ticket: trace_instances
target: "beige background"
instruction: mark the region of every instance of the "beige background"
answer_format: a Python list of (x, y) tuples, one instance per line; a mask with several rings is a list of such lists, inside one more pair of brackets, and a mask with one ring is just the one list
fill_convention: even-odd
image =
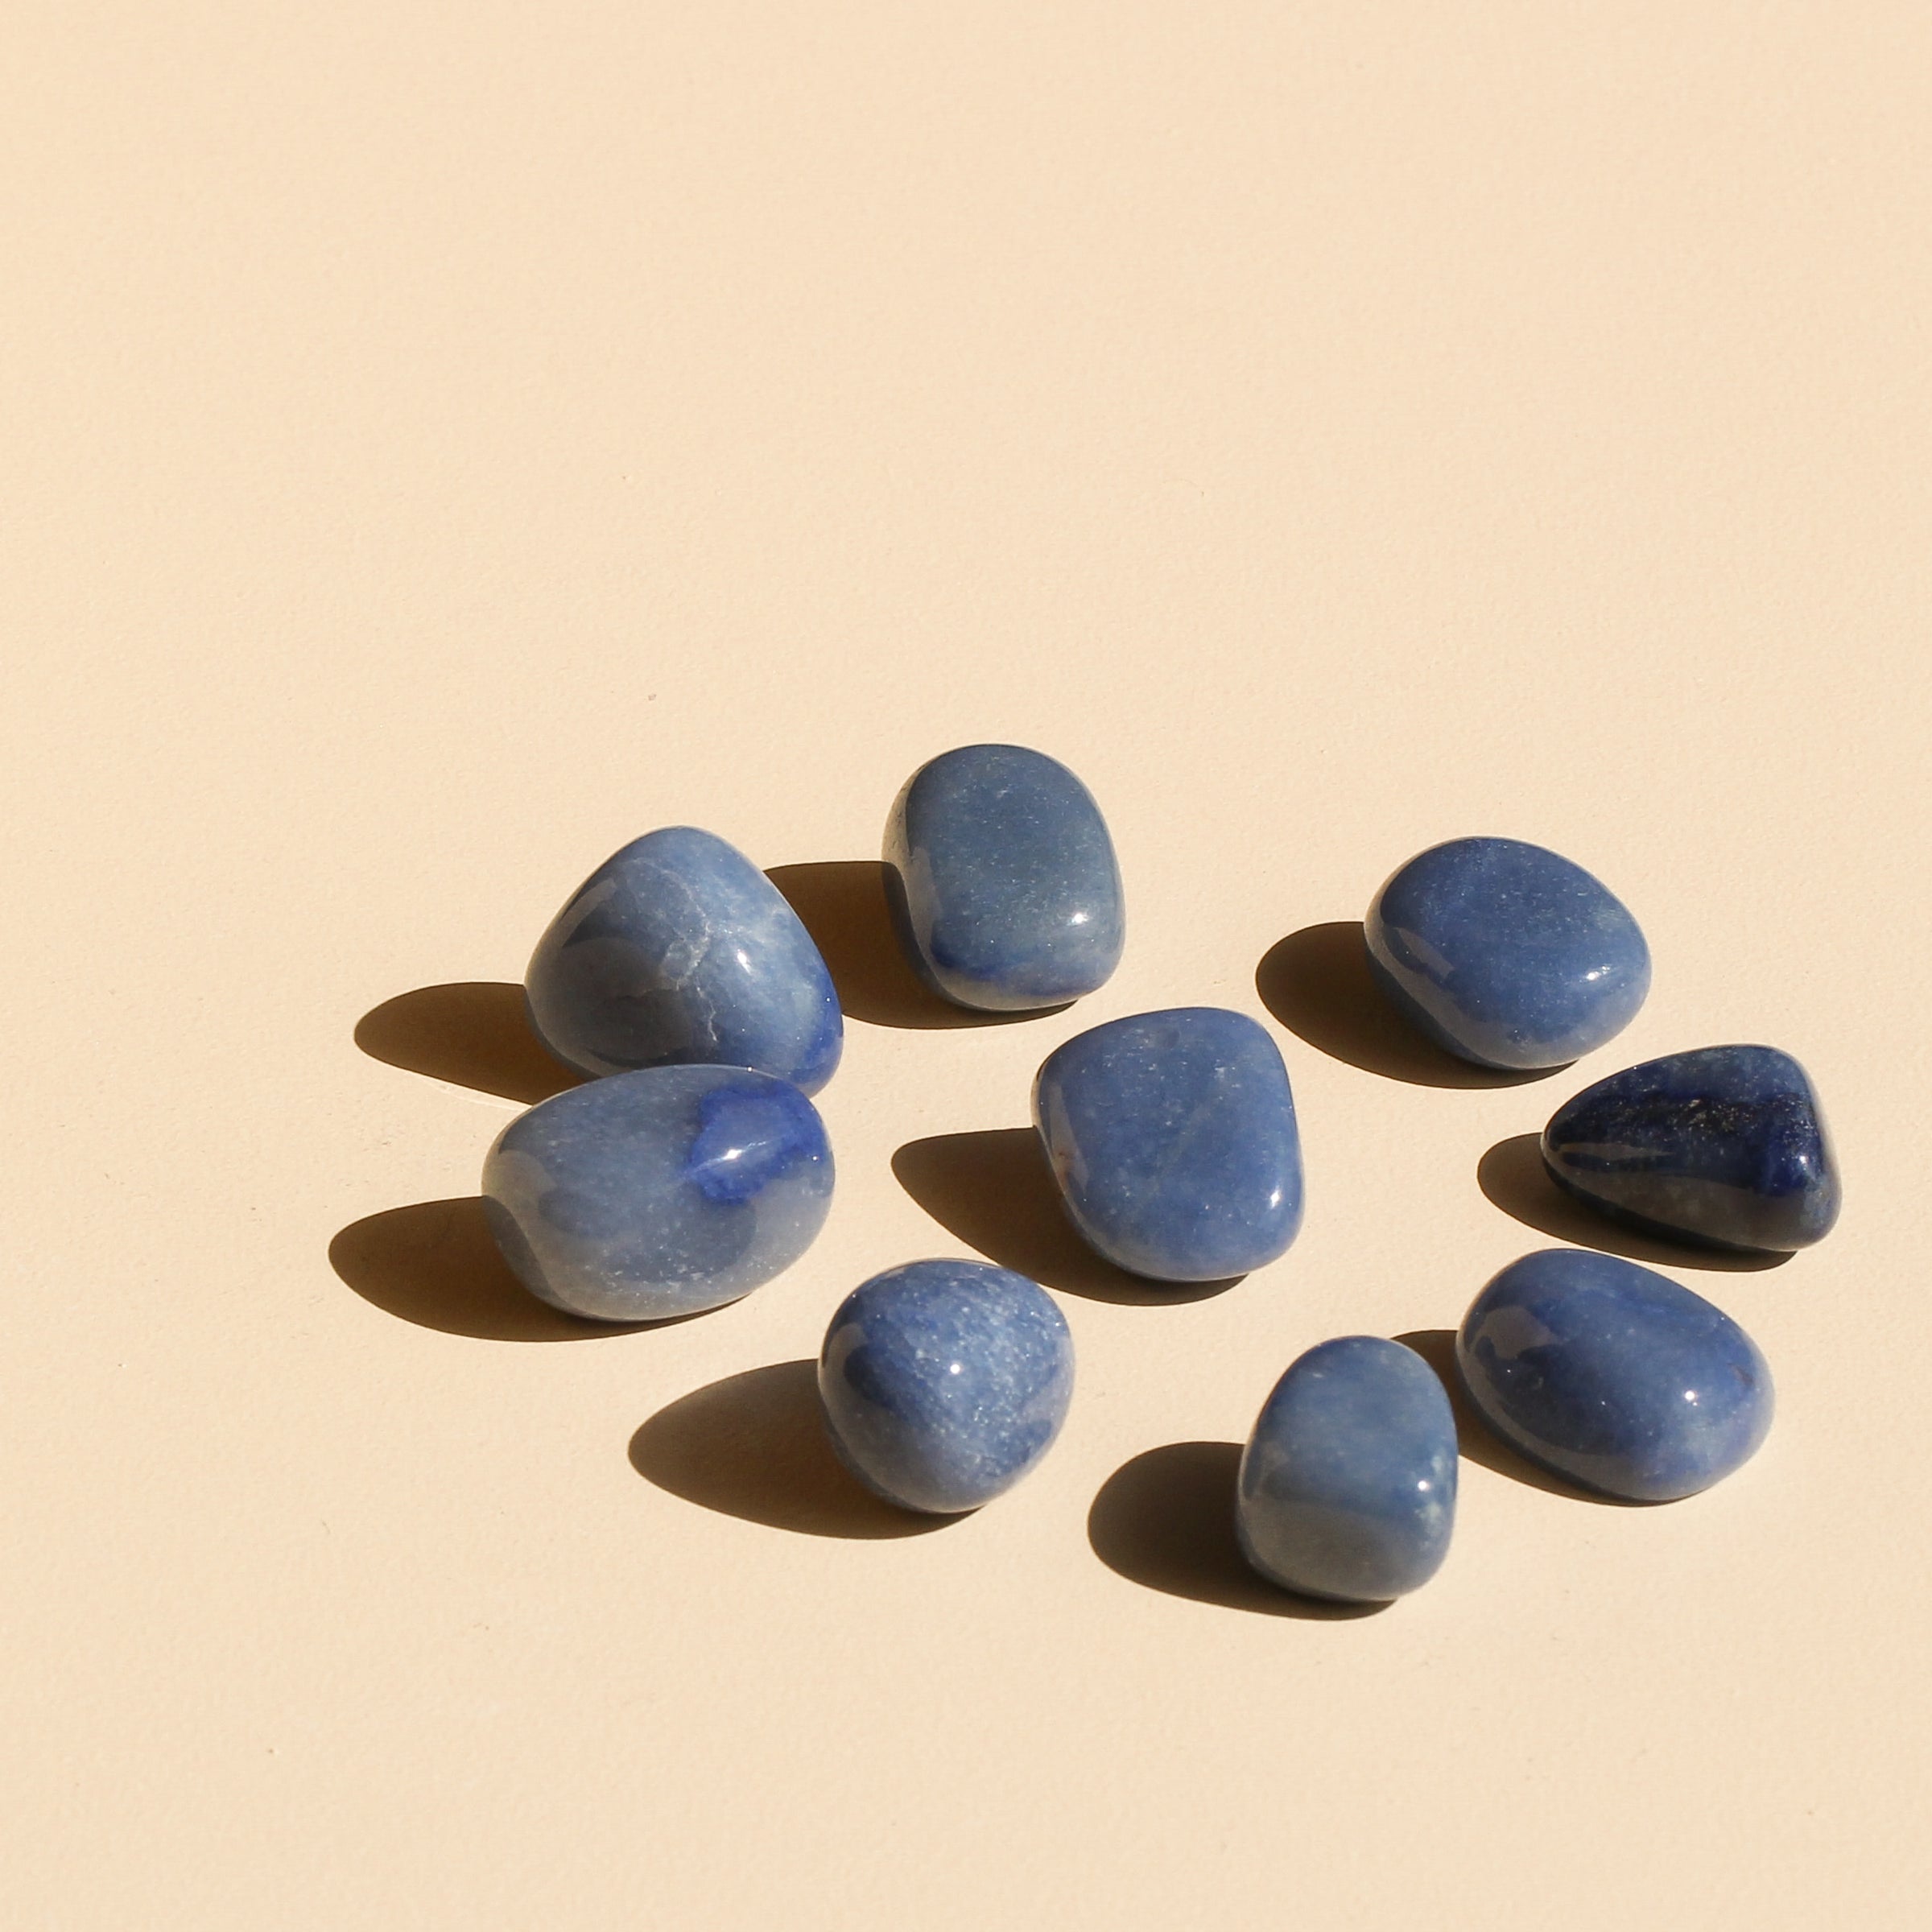
[[(1926, 1923), (1928, 1588), (1923, 1263), (1932, 18), (1917, 0), (1869, 5), (19, 5), (10, 11), (2, 114), (6, 829), (1, 1870), (21, 1927), (1902, 1927)], [(1787, 1046), (1811, 1068), (1850, 1178), (1841, 1231), (1768, 1272), (1666, 1265), (1737, 1314), (1779, 1379), (1779, 1422), (1761, 1457), (1704, 1497), (1657, 1511), (1573, 1500), (1491, 1451), (1467, 1462), (1456, 1543), (1426, 1591), (1360, 1620), (1269, 1615), (1216, 1526), (1218, 1485), (1274, 1375), (1334, 1332), (1451, 1327), (1502, 1262), (1554, 1236), (1591, 1239), (1524, 1167), (1517, 1137), (1587, 1079), (1662, 1051), (1737, 1038)], [(502, 990), (579, 877), (620, 842), (663, 822), (712, 827), (786, 876), (825, 933), (855, 1016), (825, 1100), (841, 1168), (832, 1222), (796, 1269), (736, 1307), (648, 1332), (586, 1338), (522, 1303), (477, 1235), (481, 1156), (498, 1125), (547, 1089)], [(1310, 1212), (1284, 1260), (1216, 1299), (1138, 1306), (1081, 1263), (998, 1132), (1043, 1053), (1095, 1021), (1166, 1003), (1273, 1006), (1304, 1117)], [(1130, 943), (1116, 979), (1079, 1008), (1021, 1026), (938, 1028), (872, 948), (873, 859), (888, 802), (922, 759), (989, 737), (1040, 746), (1088, 779), (1109, 815), (1129, 891)], [(1630, 1031), (1573, 1075), (1453, 1088), (1381, 1025), (1334, 949), (1385, 873), (1413, 850), (1469, 830), (1550, 843), (1599, 871), (1633, 905), (1657, 960), (1655, 989)], [(856, 1502), (822, 1462), (798, 1364), (836, 1301), (880, 1267), (977, 1247), (1062, 1289), (1080, 1354), (1072, 1419), (1051, 1459), (981, 1515), (928, 1535)]]

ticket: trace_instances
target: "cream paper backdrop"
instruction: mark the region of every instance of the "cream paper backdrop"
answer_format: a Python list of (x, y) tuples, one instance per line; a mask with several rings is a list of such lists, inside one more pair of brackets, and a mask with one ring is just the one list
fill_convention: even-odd
[[(1862, 1928), (1923, 1924), (1929, 1564), (1924, 1449), (1930, 1319), (1923, 1208), (1932, 17), (1919, 5), (23, 5), (11, 16), (1, 294), (6, 1034), (4, 1805), (9, 1923), (29, 1927)], [(1779, 1419), (1735, 1480), (1660, 1510), (1583, 1503), (1468, 1461), (1447, 1567), (1425, 1591), (1362, 1620), (1273, 1614), (1228, 1562), (1216, 1517), (1232, 1452), (1274, 1377), (1334, 1333), (1451, 1327), (1499, 1265), (1550, 1240), (1590, 1235), (1538, 1190), (1519, 1139), (1579, 1084), (1629, 1060), (1732, 1038), (1796, 1053), (1826, 1096), (1847, 1178), (1847, 1208), (1827, 1245), (1760, 1271), (1667, 1265), (1758, 1338), (1774, 1364)], [(732, 1308), (676, 1327), (588, 1338), (519, 1305), (477, 1236), (473, 1198), (485, 1146), (546, 1076), (511, 1022), (530, 945), (574, 883), (611, 848), (668, 821), (715, 829), (787, 876), (838, 952), (852, 996), (845, 1067), (824, 1096), (840, 1190), (826, 1233), (799, 1268)], [(1082, 1264), (1030, 1187), (1023, 1125), (1031, 1071), (1093, 1021), (1154, 1005), (1224, 1001), (1266, 1018), (1297, 1087), (1309, 1212), (1283, 1260), (1215, 1299), (1135, 1305)], [(989, 738), (1035, 745), (1073, 766), (1108, 812), (1125, 867), (1130, 940), (1116, 978), (1079, 1007), (1019, 1026), (931, 1027), (872, 946), (875, 855), (888, 804), (922, 759)], [(1638, 1021), (1604, 1053), (1538, 1083), (1444, 1087), (1388, 1032), (1348, 979), (1335, 937), (1382, 877), (1439, 838), (1479, 830), (1550, 844), (1600, 872), (1643, 922), (1656, 985)], [(1062, 1290), (1080, 1382), (1071, 1421), (1024, 1486), (975, 1517), (923, 1535), (859, 1507), (825, 1471), (805, 1372), (828, 1315), (867, 1274), (928, 1253), (1013, 1257)]]

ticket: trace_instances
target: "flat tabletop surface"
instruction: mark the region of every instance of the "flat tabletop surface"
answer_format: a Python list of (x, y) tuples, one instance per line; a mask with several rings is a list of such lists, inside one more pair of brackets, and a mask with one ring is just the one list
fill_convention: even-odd
[[(1929, 257), (1932, 19), (1922, 6), (212, 6), (31, 8), (8, 36), (1, 497), (8, 1150), (0, 1868), (22, 1927), (814, 1927), (1901, 1928), (1923, 1924), (1929, 1852), (1925, 1240)], [(582, 877), (625, 840), (679, 822), (709, 828), (773, 870), (822, 941), (848, 1011), (845, 1064), (821, 1098), (840, 1171), (827, 1228), (796, 1267), (732, 1307), (654, 1331), (593, 1333), (526, 1298), (490, 1249), (476, 1191), (493, 1135), (564, 1080), (524, 1030), (518, 983), (535, 939)], [(1701, 1497), (1649, 1509), (1580, 1501), (1469, 1430), (1454, 1547), (1433, 1583), (1377, 1615), (1315, 1615), (1241, 1570), (1225, 1516), (1236, 1447), (1285, 1364), (1332, 1335), (1406, 1336), (1430, 1356), (1501, 1265), (1563, 1242), (1645, 1259), (1736, 1315), (1773, 1364), (1779, 1414), (1757, 1459)], [(1045, 1186), (1026, 1123), (1039, 1060), (1096, 1021), (1185, 1003), (1252, 1013), (1286, 1056), (1307, 1162), (1307, 1224), (1286, 1257), (1205, 1299), (1136, 1287), (1077, 1246)], [(1100, 992), (1048, 1017), (980, 1025), (926, 996), (890, 947), (877, 860), (892, 797), (924, 758), (980, 740), (1036, 745), (1082, 775), (1108, 818), (1126, 881), (1126, 955)], [(824, 1445), (808, 1365), (836, 1302), (875, 1270), (926, 1255), (986, 1256), (1055, 1292), (1079, 1358), (1071, 1419), (1040, 1469), (983, 1512), (938, 1527), (867, 1501)], [(1568, 1071), (1490, 1083), (1406, 1034), (1362, 978), (1358, 923), (1382, 878), (1419, 848), (1473, 832), (1549, 844), (1608, 882), (1649, 935), (1655, 985), (1628, 1032)], [(1542, 1180), (1531, 1137), (1586, 1082), (1650, 1055), (1736, 1040), (1782, 1046), (1815, 1077), (1847, 1177), (1839, 1231), (1778, 1266), (1729, 1265), (1590, 1220)]]

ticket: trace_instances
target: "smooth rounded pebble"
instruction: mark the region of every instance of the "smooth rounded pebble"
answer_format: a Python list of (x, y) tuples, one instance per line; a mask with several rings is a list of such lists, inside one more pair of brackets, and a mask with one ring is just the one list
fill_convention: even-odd
[(530, 963), (525, 985), (532, 1026), (551, 1051), (576, 1071), (596, 1076), (675, 1063), (750, 1067), (816, 1093), (834, 1074), (842, 1052), (843, 1018), (830, 975), (809, 934), (775, 886), (741, 853), (714, 833), (676, 826), (650, 832), (619, 850), (584, 881), (543, 935)]
[(1530, 1254), (1501, 1270), (1474, 1300), (1458, 1335), (1455, 1358), (1468, 1392), (1490, 1428), (1530, 1459), (1591, 1490), (1632, 1501), (1657, 1502), (1688, 1496), (1716, 1483), (1740, 1467), (1760, 1447), (1771, 1425), (1775, 1397), (1768, 1364), (1746, 1332), (1722, 1310), (1666, 1277), (1619, 1257), (1581, 1249), (1551, 1249)]
[(1649, 989), (1651, 968), (1647, 943), (1630, 912), (1590, 873), (1551, 851), (1516, 840), (1470, 836), (1429, 848), (1398, 869), (1377, 894), (1364, 923), (1372, 974), (1393, 1004), (1426, 1037), (1458, 1056), (1495, 1069), (1528, 1071), (1563, 1065), (1606, 1043), (1633, 1018)]
[(489, 1151), (481, 1179), (486, 1216), (499, 1248), (525, 1285), (543, 1300), (573, 1314), (614, 1323), (650, 1320), (696, 1312), (733, 1301), (776, 1275), (804, 1253), (828, 1213), (835, 1174), (831, 1150), (816, 1108), (795, 1087), (760, 1072), (729, 1067), (672, 1066), (623, 1073), (555, 1095), (513, 1121)]
[(1791, 1056), (1771, 1047), (1736, 1044), (1678, 1053), (1625, 1069), (1583, 1091), (1557, 1110), (1541, 1137), (1543, 1161), (1558, 1184), (1603, 1214), (1649, 1231), (1721, 1247), (1754, 1251), (1791, 1251), (1822, 1240), (1839, 1217), (1842, 1191), (1833, 1150), (1810, 1077)]
[(1092, 1248), (1121, 1269), (1155, 1280), (1206, 1282), (1243, 1274), (1276, 1259), (1290, 1245), (1302, 1223), (1302, 1165), (1294, 1105), (1286, 1066), (1273, 1038), (1251, 1018), (1224, 1008), (1169, 1009), (1110, 1022), (1074, 1037), (1045, 1059), (1034, 1082), (1034, 1119), (1074, 1226)]
[(1455, 1426), (1447, 1395), (1431, 1368), (1408, 1348), (1379, 1337), (1352, 1336), (1326, 1341), (1303, 1354), (1282, 1374), (1260, 1414), (1241, 1460), (1236, 1522), (1241, 1547), (1253, 1567), (1269, 1580), (1302, 1595), (1349, 1602), (1384, 1602), (1414, 1590), (1433, 1577), (1447, 1555), (1453, 1528), (1459, 1470)]
[(1007, 1490), (1038, 1463), (1056, 1438), (1067, 1411), (1073, 1384), (1073, 1348), (1065, 1319), (1047, 1293), (1026, 1278), (980, 1261), (931, 1260), (909, 1263), (873, 1277), (847, 1297), (831, 1320), (821, 1353), (818, 1380), (829, 1434), (844, 1462), (867, 1487), (891, 1502), (915, 1511), (947, 1514), (975, 1509)]
[(899, 936), (921, 976), (945, 998), (967, 1007), (1001, 1013), (1057, 1006), (1098, 989), (1117, 968), (1125, 939), (1122, 886), (1111, 838), (1095, 799), (1078, 778), (1058, 761), (1024, 747), (989, 743), (954, 749), (922, 766), (902, 789), (890, 814), (883, 850)]

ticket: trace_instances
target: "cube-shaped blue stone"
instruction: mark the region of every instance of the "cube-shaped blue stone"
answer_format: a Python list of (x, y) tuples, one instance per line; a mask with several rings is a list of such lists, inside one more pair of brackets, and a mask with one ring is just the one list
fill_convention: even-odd
[(1096, 1250), (1124, 1270), (1161, 1281), (1206, 1282), (1246, 1273), (1285, 1253), (1301, 1226), (1303, 1195), (1302, 1166), (1294, 1106), (1286, 1069), (1274, 1042), (1254, 1019), (1227, 1009), (1199, 1007), (1160, 1011), (1113, 1021), (1075, 1036), (1047, 1057), (1035, 1078), (1033, 1117), (1074, 1226)]

